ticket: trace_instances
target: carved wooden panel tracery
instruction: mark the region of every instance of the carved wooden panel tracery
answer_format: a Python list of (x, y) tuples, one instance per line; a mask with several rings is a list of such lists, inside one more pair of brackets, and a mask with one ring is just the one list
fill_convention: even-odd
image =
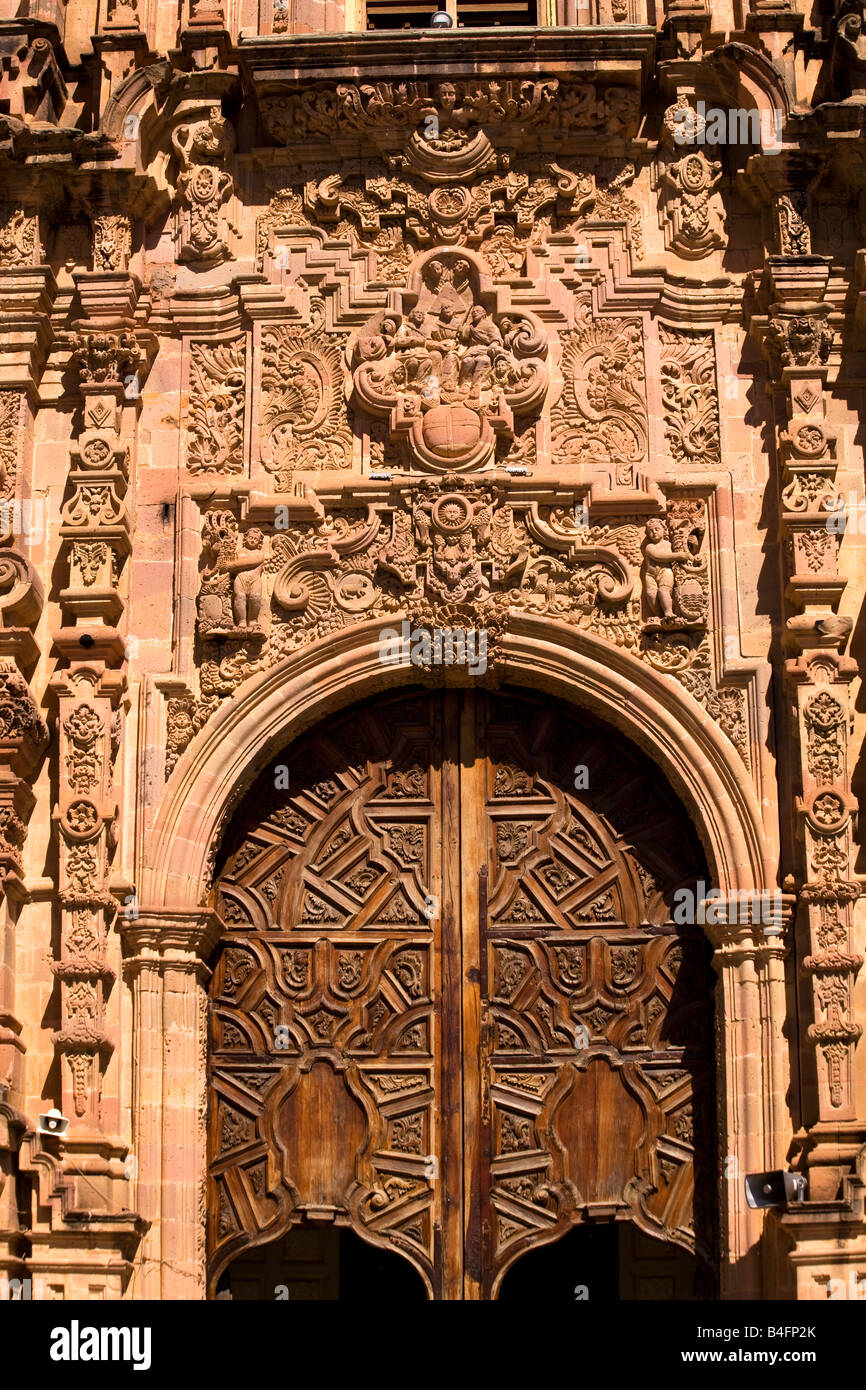
[(401, 1252), (421, 1271), (434, 1298), (495, 1298), (502, 1275), (520, 1254), (584, 1220), (626, 1219), (711, 1261), (713, 1242), (712, 994), (707, 945), (698, 928), (675, 927), (670, 919), (673, 890), (707, 873), (690, 824), (648, 760), (610, 731), (541, 697), (449, 690), (405, 694), (356, 709), (301, 738), (262, 775), (228, 839), (213, 896), (224, 927), (211, 988), (209, 1239), (212, 1282), (242, 1248), (272, 1240), (297, 1221), (349, 1223), (368, 1241)]

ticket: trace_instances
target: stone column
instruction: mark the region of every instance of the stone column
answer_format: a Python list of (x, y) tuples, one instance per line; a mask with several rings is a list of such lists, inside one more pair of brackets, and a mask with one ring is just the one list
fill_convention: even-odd
[(724, 1108), (718, 1116), (722, 1180), (721, 1243), (721, 1292), (724, 1299), (759, 1299), (766, 1296), (762, 1247), (763, 1213), (747, 1207), (743, 1179), (749, 1172), (764, 1171), (781, 1163), (788, 1131), (785, 1106), (787, 1070), (781, 1026), (784, 1015), (784, 985), (783, 974), (785, 918), (790, 918), (791, 896), (786, 894), (780, 923), (768, 930), (757, 894), (749, 903), (735, 894), (727, 905), (714, 904), (715, 917), (728, 919), (721, 925), (708, 927), (716, 949), (713, 963), (719, 973), (720, 996), (717, 1009), (717, 1093)]
[(125, 929), (126, 977), (133, 990), (137, 1078), (134, 1098), (133, 1147), (137, 1162), (137, 1203), (152, 1226), (144, 1247), (138, 1296), (168, 1299), (193, 1299), (205, 1297), (205, 1213), (207, 1160), (206, 1122), (207, 1110), (207, 959), (218, 933), (218, 921), (208, 912), (146, 911)]
[(0, 1299), (11, 1296), (6, 1280), (27, 1277), (21, 1260), (27, 1244), (20, 1227), (15, 1178), (18, 1151), (25, 1128), (23, 1085), (27, 1034), (19, 1015), (15, 987), (21, 971), (18, 950), (19, 914), (25, 896), (23, 859), (27, 824), (34, 805), (32, 785), (48, 741), (48, 730), (28, 684), (38, 654), (32, 631), (44, 602), (42, 587), (30, 560), (44, 543), (45, 520), (41, 504), (31, 499), (32, 425), (37, 403), (39, 382), (50, 337), (50, 320), (54, 283), (50, 269), (42, 264), (41, 214), (34, 200), (40, 190), (7, 170), (7, 201), (0, 209), (0, 317), (3, 331), (0, 346)]
[(119, 1043), (119, 1002), (114, 985), (120, 966), (119, 942), (112, 930), (118, 906), (111, 890), (111, 869), (120, 829), (114, 769), (123, 729), (126, 642), (120, 631), (125, 610), (123, 568), (130, 549), (130, 527), (125, 502), (130, 473), (130, 439), (138, 406), (143, 354), (133, 321), (139, 285), (128, 272), (129, 228), (125, 215), (94, 214), (94, 271), (75, 274), (83, 315), (70, 339), (71, 360), (78, 368), (84, 427), (70, 448), (70, 496), (62, 507), (60, 533), (69, 579), (59, 595), (64, 623), (52, 636), (64, 666), (51, 680), (59, 732), (58, 799), (54, 814), (59, 846), (60, 950), (53, 969), (60, 986), (61, 1024), (53, 1038), (61, 1057), (61, 1107), (71, 1122), (65, 1145), (75, 1167), (88, 1173), (90, 1207), (101, 1189), (106, 1205), (128, 1206), (128, 1190), (114, 1180), (124, 1177), (121, 1104), (117, 1064), (106, 1086), (109, 1060)]

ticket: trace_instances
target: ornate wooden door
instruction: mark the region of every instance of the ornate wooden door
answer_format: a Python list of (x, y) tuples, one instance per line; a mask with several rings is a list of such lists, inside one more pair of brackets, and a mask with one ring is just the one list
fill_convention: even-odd
[(486, 696), (472, 702), (472, 753), (464, 759), (463, 805), (469, 813), (480, 866), (475, 913), (467, 874), (465, 886), (464, 942), (478, 930), (480, 1046), (464, 1053), (469, 1097), (477, 1096), (478, 1159), (467, 1166), (467, 1287), (475, 1296), (494, 1297), (504, 1272), (526, 1249), (559, 1236), (575, 1221), (627, 1218), (651, 1235), (679, 1243), (712, 1267), (714, 1172), (712, 1034), (712, 985), (709, 947), (699, 928), (675, 927), (668, 910), (676, 888), (695, 888), (704, 858), (690, 825), (654, 766), (634, 749), (578, 714), (543, 698)]
[(245, 803), (219, 865), (213, 903), (225, 926), (211, 988), (209, 1228), (211, 1288), (237, 1252), (280, 1236), (292, 1222), (351, 1224), (365, 1240), (402, 1253), (422, 1273), (433, 1298), (494, 1298), (503, 1273), (520, 1254), (584, 1219), (626, 1218), (711, 1260), (712, 1150), (711, 988), (706, 944), (698, 930), (672, 927), (668, 907), (674, 888), (701, 872), (701, 854), (687, 821), (649, 762), (606, 729), (541, 697), (450, 690), (379, 698), (301, 738), (266, 770)]

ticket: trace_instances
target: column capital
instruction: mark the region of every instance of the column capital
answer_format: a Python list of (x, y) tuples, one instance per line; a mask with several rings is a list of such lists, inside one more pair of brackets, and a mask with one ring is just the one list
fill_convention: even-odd
[(195, 968), (204, 964), (214, 948), (221, 929), (219, 920), (215, 913), (206, 908), (189, 910), (164, 908), (142, 910), (136, 919), (122, 925), (121, 932), (127, 956), (127, 966), (158, 962), (163, 966)]

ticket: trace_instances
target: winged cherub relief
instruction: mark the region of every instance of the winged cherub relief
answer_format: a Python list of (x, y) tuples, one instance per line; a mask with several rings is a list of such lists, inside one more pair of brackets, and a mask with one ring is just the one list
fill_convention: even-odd
[(484, 467), (493, 457), (497, 436), (511, 437), (515, 417), (536, 415), (548, 390), (547, 341), (540, 323), (531, 314), (508, 307), (506, 290), (494, 290), (478, 259), (467, 252), (439, 249), (419, 258), (405, 291), (394, 290), (388, 310), (368, 323), (355, 340), (352, 357), (355, 402), (371, 415), (389, 420), (392, 440), (406, 439), (413, 462), (436, 472)]

